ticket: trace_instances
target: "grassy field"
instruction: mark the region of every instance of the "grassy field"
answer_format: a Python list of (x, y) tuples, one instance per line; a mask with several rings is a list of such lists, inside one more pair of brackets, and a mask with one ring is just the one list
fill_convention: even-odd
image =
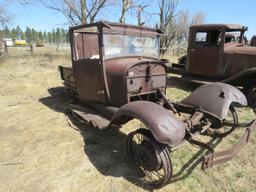
[[(145, 191), (136, 180), (136, 176), (129, 168), (125, 161), (124, 144), (127, 133), (139, 127), (139, 122), (132, 121), (123, 126), (120, 130), (114, 130), (100, 131), (74, 121), (73, 122), (81, 131), (76, 130), (69, 126), (68, 112), (67, 107), (71, 100), (63, 88), (57, 65), (70, 65), (69, 51), (59, 51), (42, 48), (35, 48), (33, 56), (27, 50), (10, 50), (8, 57), (1, 59), (0, 68), (0, 126), (0, 191), (7, 192), (17, 191), (21, 192), (70, 191), (108, 191), (112, 192), (129, 191)], [(188, 144), (172, 154), (172, 158), (174, 166), (174, 177), (171, 183), (157, 191), (193, 191), (198, 192), (213, 191), (256, 191), (256, 150), (256, 134), (254, 133), (250, 142), (232, 161), (205, 171), (201, 171), (199, 160), (205, 152)], [(196, 87), (180, 81), (174, 77), (168, 79), (168, 97), (176, 101), (180, 100), (188, 95)], [(243, 130), (238, 130), (216, 147), (217, 151), (230, 146), (236, 142), (238, 135), (242, 134)], [(241, 121), (255, 118), (250, 109), (238, 108), (239, 116)]]

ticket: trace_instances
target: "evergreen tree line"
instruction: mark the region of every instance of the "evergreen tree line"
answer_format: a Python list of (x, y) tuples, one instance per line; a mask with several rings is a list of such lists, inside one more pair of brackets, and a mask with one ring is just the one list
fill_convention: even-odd
[(0, 30), (0, 36), (6, 38), (19, 39), (26, 40), (28, 44), (29, 43), (34, 43), (40, 41), (46, 42), (49, 43), (68, 42), (69, 42), (68, 35), (68, 30), (61, 28), (52, 29), (52, 31), (47, 31), (49, 32), (43, 31), (36, 31), (36, 30), (32, 28), (26, 27), (26, 30), (24, 31), (18, 26), (15, 28), (13, 28), (11, 29), (6, 26), (3, 30)]

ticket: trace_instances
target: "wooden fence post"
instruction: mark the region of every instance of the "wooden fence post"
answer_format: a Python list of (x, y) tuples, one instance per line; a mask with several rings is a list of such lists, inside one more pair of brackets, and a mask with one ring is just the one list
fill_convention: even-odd
[(8, 54), (8, 47), (6, 41), (4, 44), (5, 54)]

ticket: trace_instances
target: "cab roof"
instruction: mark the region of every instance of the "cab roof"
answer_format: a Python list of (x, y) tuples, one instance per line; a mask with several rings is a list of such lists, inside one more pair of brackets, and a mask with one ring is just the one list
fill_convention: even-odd
[(236, 24), (202, 24), (200, 25), (193, 25), (192, 24), (191, 29), (198, 30), (219, 30), (236, 31), (243, 31), (247, 30), (247, 27), (245, 26), (240, 25)]
[(71, 31), (76, 30), (78, 30), (82, 28), (95, 27), (100, 27), (100, 26), (104, 28), (111, 29), (115, 30), (115, 27), (121, 27), (127, 29), (133, 29), (149, 31), (154, 32), (161, 34), (166, 34), (163, 31), (157, 28), (146, 27), (144, 26), (140, 26), (128, 24), (119, 23), (115, 23), (104, 21), (98, 21), (98, 22), (87, 24), (79, 25), (70, 27), (70, 29)]

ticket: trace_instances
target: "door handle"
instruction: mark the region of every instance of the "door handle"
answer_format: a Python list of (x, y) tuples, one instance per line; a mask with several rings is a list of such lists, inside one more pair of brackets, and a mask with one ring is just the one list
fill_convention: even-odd
[(194, 52), (195, 50), (196, 49), (191, 49), (191, 52)]

